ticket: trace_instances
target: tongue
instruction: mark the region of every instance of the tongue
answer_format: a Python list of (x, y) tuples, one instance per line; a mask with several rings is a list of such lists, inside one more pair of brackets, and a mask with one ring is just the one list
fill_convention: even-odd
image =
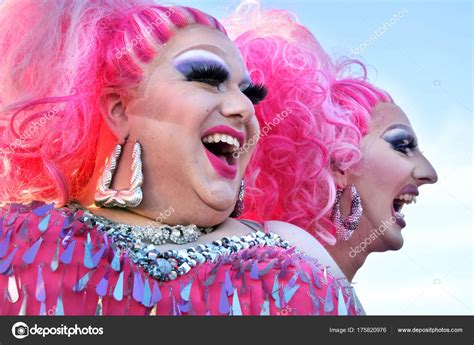
[(227, 160), (225, 155), (217, 155), (215, 154), (217, 157), (225, 163), (228, 164)]

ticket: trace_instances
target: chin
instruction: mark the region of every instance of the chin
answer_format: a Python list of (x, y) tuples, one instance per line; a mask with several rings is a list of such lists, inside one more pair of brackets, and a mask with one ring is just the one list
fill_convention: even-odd
[(389, 251), (387, 250), (395, 251), (399, 250), (403, 247), (404, 241), (403, 237), (400, 230), (397, 225), (394, 225), (389, 231), (385, 233), (382, 240), (383, 240), (383, 244), (384, 250), (381, 251)]
[(198, 217), (197, 216), (197, 221), (194, 222), (195, 225), (199, 227), (211, 227), (220, 224), (224, 222), (228, 219), (230, 214), (232, 211), (227, 210), (223, 211), (215, 211), (211, 210), (208, 214), (203, 214)]
[(240, 183), (238, 184), (234, 181), (229, 180), (225, 179), (220, 179), (217, 181), (213, 181), (206, 184), (201, 184), (198, 188), (194, 189), (202, 201), (209, 207), (213, 209), (218, 211), (222, 211), (227, 210), (235, 205), (236, 199), (239, 189)]

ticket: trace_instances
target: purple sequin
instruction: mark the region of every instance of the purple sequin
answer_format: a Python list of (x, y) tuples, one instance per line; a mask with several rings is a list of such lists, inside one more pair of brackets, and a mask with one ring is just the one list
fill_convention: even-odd
[(9, 246), (12, 233), (12, 232), (11, 228), (7, 233), (5, 237), (0, 244), (0, 258), (3, 258), (7, 252)]

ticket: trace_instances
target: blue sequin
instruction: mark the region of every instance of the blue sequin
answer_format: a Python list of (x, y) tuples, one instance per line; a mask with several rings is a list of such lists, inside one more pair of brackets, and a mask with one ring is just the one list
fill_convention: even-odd
[(190, 297), (192, 284), (192, 279), (186, 286), (182, 287), (180, 295), (183, 300), (185, 301), (189, 301)]
[(59, 292), (58, 298), (57, 300), (55, 312), (55, 316), (63, 316), (65, 315), (64, 311), (64, 307), (63, 303), (62, 294), (63, 293)]
[(153, 287), (152, 298), (152, 302), (155, 304), (161, 300), (162, 299), (162, 295), (158, 284), (155, 280)]
[(90, 233), (88, 233), (87, 236), (87, 241), (85, 245), (84, 252), (84, 266), (87, 268), (91, 269), (95, 267), (94, 265), (92, 251), (92, 244), (90, 236)]
[(228, 299), (227, 293), (224, 285), (222, 285), (220, 298), (219, 307), (219, 311), (221, 314), (228, 315), (230, 311), (230, 305)]
[(93, 255), (92, 260), (92, 264), (93, 266), (89, 268), (93, 268), (97, 267), (98, 264), (104, 253), (107, 248), (107, 245), (105, 244)]
[(242, 314), (241, 306), (240, 303), (237, 291), (237, 289), (236, 288), (233, 295), (232, 308), (232, 315), (237, 316), (241, 316)]
[(259, 278), (259, 271), (258, 264), (257, 260), (254, 260), (252, 266), (250, 274), (250, 277), (255, 280), (258, 280)]
[(151, 290), (148, 278), (145, 278), (145, 282), (143, 291), (143, 295), (141, 303), (146, 307), (150, 307), (152, 306), (151, 291)]
[(44, 238), (40, 237), (24, 254), (22, 258), (24, 263), (29, 264), (31, 264), (35, 259), (39, 249)]
[(106, 296), (107, 292), (108, 283), (109, 277), (109, 271), (106, 271), (104, 275), (96, 287), (96, 294), (102, 297)]
[(261, 311), (260, 314), (262, 316), (266, 316), (270, 315), (270, 301), (267, 299), (265, 299), (262, 305)]
[(12, 236), (12, 230), (10, 229), (7, 233), (5, 237), (0, 243), (0, 258), (3, 258), (7, 252), (10, 244), (11, 234)]
[(332, 286), (330, 285), (328, 285), (324, 304), (324, 311), (325, 313), (329, 313), (333, 311), (334, 307), (333, 303)]
[(120, 252), (117, 248), (114, 252), (114, 256), (112, 260), (111, 265), (112, 269), (118, 272), (119, 272), (121, 267), (120, 262)]
[(118, 301), (121, 301), (123, 298), (124, 277), (124, 271), (122, 271), (119, 276), (113, 293), (114, 298)]
[(76, 292), (80, 292), (84, 290), (87, 285), (87, 284), (91, 277), (94, 272), (94, 270), (86, 273), (83, 277), (79, 279), (73, 287), (73, 291)]
[(0, 274), (3, 274), (8, 271), (13, 260), (15, 256), (18, 249), (16, 246), (6, 259), (0, 262)]
[(35, 298), (40, 302), (45, 302), (46, 297), (45, 286), (42, 271), (42, 266), (38, 265), (37, 277), (35, 293)]
[(47, 213), (53, 209), (54, 205), (54, 203), (52, 204), (45, 204), (41, 206), (34, 209), (33, 212), (33, 213), (39, 217), (42, 217)]
[(62, 253), (60, 257), (60, 261), (65, 264), (70, 264), (70, 263), (72, 260), (74, 250), (76, 242), (76, 240), (72, 240), (68, 245), (64, 252)]
[(346, 316), (348, 313), (344, 300), (342, 290), (343, 289), (339, 288), (338, 295), (338, 315), (342, 315)]
[(225, 273), (225, 278), (224, 285), (225, 291), (226, 289), (227, 296), (231, 296), (232, 295), (234, 291), (234, 286), (233, 288), (232, 282), (230, 278), (229, 272), (228, 269)]
[(140, 272), (136, 271), (135, 273), (134, 271), (133, 290), (133, 297), (137, 302), (141, 303), (143, 298), (143, 290), (144, 286), (143, 285), (143, 281)]
[(52, 259), (50, 265), (51, 271), (54, 272), (56, 271), (59, 266), (59, 262), (58, 260), (60, 248), (60, 239), (58, 239), (57, 242), (56, 248)]
[(38, 229), (42, 232), (44, 233), (48, 228), (50, 219), (51, 218), (51, 214), (49, 214), (43, 218), (38, 225)]

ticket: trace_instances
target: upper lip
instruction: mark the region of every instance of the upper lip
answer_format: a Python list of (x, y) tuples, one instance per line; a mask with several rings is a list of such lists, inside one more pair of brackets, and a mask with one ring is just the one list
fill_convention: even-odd
[(215, 126), (208, 129), (203, 133), (202, 138), (203, 138), (209, 135), (217, 133), (230, 135), (231, 136), (235, 138), (239, 141), (240, 146), (243, 146), (243, 144), (245, 140), (245, 134), (231, 127), (223, 125), (217, 125), (219, 126)]
[(412, 184), (409, 184), (405, 186), (397, 195), (398, 196), (405, 194), (410, 194), (416, 196), (420, 195), (419, 194), (418, 187)]

